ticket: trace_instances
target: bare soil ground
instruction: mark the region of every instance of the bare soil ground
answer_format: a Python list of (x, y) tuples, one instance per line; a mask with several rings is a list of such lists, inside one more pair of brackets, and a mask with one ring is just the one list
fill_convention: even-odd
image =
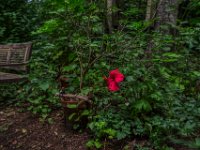
[(78, 133), (69, 129), (65, 128), (62, 117), (62, 111), (56, 111), (51, 114), (54, 119), (53, 124), (43, 123), (39, 121), (38, 117), (34, 117), (28, 112), (20, 112), (18, 107), (8, 107), (0, 111), (0, 150), (86, 150), (85, 144), (89, 137), (87, 133)]
[[(79, 133), (65, 127), (63, 120), (62, 111), (55, 111), (51, 114), (51, 118), (54, 120), (52, 124), (45, 122), (39, 121), (39, 117), (33, 116), (29, 111), (22, 112), (20, 108), (12, 106), (8, 107), (0, 108), (0, 150), (87, 150), (87, 147), (85, 145), (89, 138), (89, 134), (85, 132)], [(105, 150), (122, 150), (128, 144), (130, 150), (136, 150), (135, 145), (145, 145), (149, 141), (142, 139), (144, 140), (133, 139), (135, 140), (125, 141), (121, 143), (117, 142), (110, 143), (108, 140), (105, 145), (102, 149)], [(181, 147), (177, 145), (173, 145), (175, 150), (193, 150), (187, 148)]]

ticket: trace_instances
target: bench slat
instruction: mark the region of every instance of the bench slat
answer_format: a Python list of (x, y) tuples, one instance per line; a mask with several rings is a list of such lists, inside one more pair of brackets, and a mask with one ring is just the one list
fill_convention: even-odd
[(26, 78), (26, 77), (19, 75), (10, 73), (0, 72), (0, 83), (11, 82), (16, 82)]
[[(14, 44), (0, 45), (0, 67), (5, 66), (6, 66), (6, 68), (12, 69), (16, 70), (27, 71), (27, 67), (26, 65), (30, 57), (31, 53), (31, 49), (32, 43), (28, 42), (30, 43), (22, 43)], [(21, 66), (19, 65), (22, 64)], [(17, 68), (16, 66), (17, 64)]]
[[(24, 71), (27, 73), (28, 71), (28, 67), (27, 65), (30, 58), (31, 52), (32, 43), (31, 42), (27, 43), (22, 43), (12, 44), (0, 45), (0, 70), (1, 68), (6, 71), (6, 68), (9, 72), (9, 70)], [(21, 75), (10, 73), (4, 72), (0, 72), (0, 83), (13, 82), (17, 82), (21, 80), (26, 78), (26, 77)]]

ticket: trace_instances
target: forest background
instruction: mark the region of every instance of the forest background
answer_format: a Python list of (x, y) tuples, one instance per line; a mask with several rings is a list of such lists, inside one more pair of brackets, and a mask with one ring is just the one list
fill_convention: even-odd
[[(58, 84), (58, 80), (61, 75), (67, 77), (69, 85), (64, 92), (91, 96), (95, 107), (89, 114), (90, 121), (88, 127), (92, 132), (94, 139), (88, 142), (88, 147), (93, 147), (100, 148), (102, 139), (118, 140), (122, 140), (134, 137), (141, 138), (147, 138), (151, 144), (147, 146), (156, 149), (170, 149), (170, 143), (179, 143), (191, 148), (200, 148), (199, 132), (200, 126), (200, 105), (199, 101), (200, 95), (200, 73), (199, 69), (200, 47), (200, 0), (195, 0), (76, 0), (0, 0), (0, 44), (33, 41), (33, 52), (30, 64), (29, 83), (17, 85), (0, 85), (4, 92), (0, 97), (0, 102), (5, 105), (5, 99), (11, 99), (16, 96), (19, 103), (28, 103), (27, 109), (35, 114), (39, 114), (44, 119), (48, 119), (48, 114), (56, 108), (60, 108), (59, 98), (55, 96), (60, 90)], [(116, 69), (117, 68), (124, 74), (125, 79), (120, 85), (120, 90), (116, 92), (110, 92), (107, 88), (102, 76), (108, 76), (110, 70)]]

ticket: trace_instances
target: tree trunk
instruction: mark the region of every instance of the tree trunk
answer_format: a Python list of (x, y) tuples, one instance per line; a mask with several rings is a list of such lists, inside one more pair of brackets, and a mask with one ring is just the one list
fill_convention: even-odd
[[(146, 12), (145, 21), (150, 21), (153, 17), (153, 12), (154, 14), (153, 10), (155, 9), (155, 0), (147, 0)], [(152, 51), (153, 45), (152, 35), (149, 35), (147, 40), (148, 40), (147, 48), (145, 52), (146, 55), (145, 58), (151, 58)], [(152, 31), (150, 30), (154, 27), (152, 26), (151, 25), (148, 29), (148, 31)]]
[[(153, 30), (159, 31), (161, 34), (166, 35), (176, 35), (176, 29), (173, 27), (176, 26), (178, 11), (178, 5), (180, 0), (159, 0), (156, 7), (153, 5), (155, 5), (154, 0), (147, 0), (147, 2), (146, 15), (145, 20), (148, 21), (151, 19), (155, 19), (155, 23), (153, 27)], [(155, 45), (154, 40), (150, 34), (148, 38), (148, 43), (146, 51), (146, 58), (151, 58), (152, 50), (153, 49)], [(173, 45), (169, 47), (172, 49), (174, 49)]]
[(113, 25), (112, 14), (113, 0), (106, 0), (106, 11), (107, 9), (106, 14), (107, 12), (106, 17), (106, 28), (108, 33), (112, 33), (113, 29)]
[[(155, 29), (161, 31), (165, 33), (171, 34), (175, 34), (175, 31), (173, 27), (174, 26), (176, 25), (178, 12), (178, 1), (180, 0), (160, 0), (157, 6), (156, 18), (157, 20), (155, 24)], [(162, 26), (166, 26), (164, 27), (162, 29)]]
[(106, 20), (105, 27), (106, 33), (112, 33), (114, 29), (118, 29), (119, 27), (120, 11), (119, 7), (120, 8), (122, 8), (123, 4), (123, 0), (106, 0)]
[(147, 0), (146, 14), (146, 16), (145, 20), (148, 21), (152, 18), (151, 17), (152, 13), (151, 15), (152, 7), (152, 0)]

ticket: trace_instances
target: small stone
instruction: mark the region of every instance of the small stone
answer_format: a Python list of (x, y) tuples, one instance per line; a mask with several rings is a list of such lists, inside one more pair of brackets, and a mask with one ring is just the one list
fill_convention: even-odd
[(27, 133), (27, 129), (24, 129), (23, 127), (22, 132), (23, 133)]

